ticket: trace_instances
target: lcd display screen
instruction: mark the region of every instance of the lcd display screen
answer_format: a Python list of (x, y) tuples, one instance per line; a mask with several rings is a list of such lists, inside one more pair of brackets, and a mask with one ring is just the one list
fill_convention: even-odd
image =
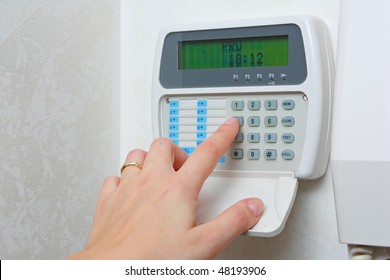
[(283, 36), (259, 37), (210, 40), (186, 41), (178, 41), (178, 69), (183, 70), (208, 69), (252, 67), (275, 66), (288, 66), (288, 35)]

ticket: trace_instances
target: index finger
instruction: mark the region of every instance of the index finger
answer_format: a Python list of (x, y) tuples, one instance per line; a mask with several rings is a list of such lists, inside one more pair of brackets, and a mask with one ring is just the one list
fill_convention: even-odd
[(204, 182), (213, 170), (218, 161), (227, 150), (232, 143), (239, 130), (239, 125), (236, 118), (231, 118), (218, 128), (215, 133), (198, 146), (192, 154), (178, 171), (178, 175), (180, 176), (189, 184), (190, 188), (195, 188), (195, 190), (199, 192)]

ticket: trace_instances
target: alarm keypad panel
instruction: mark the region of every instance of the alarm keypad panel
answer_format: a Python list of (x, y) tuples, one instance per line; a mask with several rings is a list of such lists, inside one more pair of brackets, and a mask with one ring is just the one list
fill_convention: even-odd
[(236, 117), (240, 125), (240, 129), (229, 151), (221, 157), (215, 169), (220, 170), (265, 171), (294, 171), (299, 168), (305, 133), (307, 114), (307, 95), (302, 92), (272, 92), (274, 93), (250, 94), (235, 94), (191, 96), (166, 96), (162, 98), (161, 109), (163, 118), (163, 136), (170, 139), (187, 153), (190, 154), (228, 118)]
[(321, 177), (326, 171), (330, 147), (329, 139), (333, 72), (333, 60), (325, 26), (320, 19), (310, 16), (298, 16), (282, 18), (257, 19), (240, 22), (210, 23), (168, 27), (161, 31), (158, 41), (153, 75), (152, 108), (153, 129), (155, 137), (167, 137), (188, 154), (192, 154), (198, 146), (214, 133), (225, 120), (234, 117), (238, 120), (240, 128), (229, 149), (219, 160), (214, 170), (204, 183), (200, 193), (196, 213), (196, 222), (200, 224), (211, 220), (238, 201), (250, 197), (257, 197), (263, 200), (265, 209), (259, 222), (245, 234), (254, 236), (271, 237), (280, 233), (284, 227), (294, 202), (298, 187), (298, 179), (315, 179)]

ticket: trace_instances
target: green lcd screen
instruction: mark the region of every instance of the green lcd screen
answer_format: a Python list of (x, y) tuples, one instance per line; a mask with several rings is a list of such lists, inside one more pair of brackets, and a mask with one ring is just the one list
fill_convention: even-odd
[(288, 35), (284, 36), (263, 37), (247, 38), (240, 38), (217, 40), (185, 41), (178, 42), (178, 68), (181, 70), (207, 69), (231, 68), (250, 67), (275, 66), (288, 66)]

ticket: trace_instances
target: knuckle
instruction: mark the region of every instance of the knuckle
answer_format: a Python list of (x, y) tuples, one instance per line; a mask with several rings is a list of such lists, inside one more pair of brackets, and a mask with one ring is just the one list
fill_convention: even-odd
[(128, 160), (137, 155), (140, 155), (145, 153), (146, 152), (141, 149), (134, 149), (129, 152), (128, 153), (126, 159), (127, 157), (127, 161)]
[(103, 186), (113, 183), (117, 183), (119, 179), (119, 177), (114, 175), (112, 175), (107, 177), (106, 177), (103, 182)]
[(152, 146), (166, 146), (170, 147), (174, 145), (172, 141), (168, 139), (163, 137), (160, 137), (158, 138), (154, 140), (153, 139)]

